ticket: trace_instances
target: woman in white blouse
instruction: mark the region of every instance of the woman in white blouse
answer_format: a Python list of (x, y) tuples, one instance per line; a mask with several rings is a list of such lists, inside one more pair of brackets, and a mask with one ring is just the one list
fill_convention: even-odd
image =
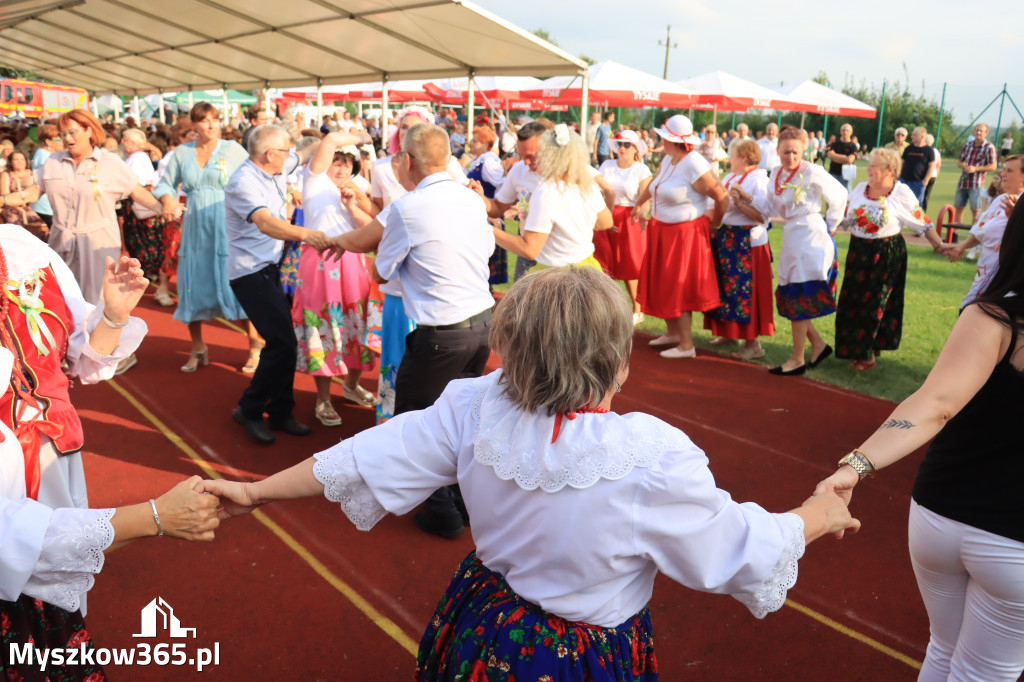
[[(139, 260), (146, 276), (152, 280), (157, 279), (163, 262), (163, 233), (164, 221), (162, 215), (132, 200), (130, 214), (126, 214), (123, 229), (125, 248), (129, 254)], [(121, 143), (129, 157), (124, 160), (128, 167), (138, 175), (138, 184), (151, 193), (159, 180), (149, 153), (152, 146), (140, 128), (131, 128), (123, 131)]]
[(590, 170), (586, 148), (582, 139), (564, 124), (559, 125), (542, 135), (539, 145), (537, 170), (540, 180), (530, 199), (529, 208), (520, 235), (512, 235), (497, 227), (493, 228), (496, 244), (521, 257), (536, 261), (539, 267), (554, 268), (575, 265), (602, 268), (594, 256), (593, 234), (595, 230), (605, 230), (612, 227), (612, 216)]
[(677, 115), (668, 119), (662, 127), (655, 130), (664, 143), (665, 156), (657, 176), (638, 197), (634, 215), (640, 216), (640, 207), (651, 199), (653, 206), (647, 233), (648, 240), (638, 287), (638, 296), (644, 313), (665, 319), (667, 333), (651, 341), (650, 347), (673, 346), (661, 352), (662, 357), (674, 359), (696, 357), (692, 336), (692, 312), (713, 310), (721, 305), (710, 243), (710, 228), (719, 224), (727, 206), (726, 194), (710, 165), (696, 150), (701, 142), (687, 116)]
[(438, 669), (483, 671), (490, 664), (521, 680), (655, 680), (657, 671), (648, 604), (658, 571), (691, 588), (734, 596), (760, 618), (782, 606), (807, 542), (839, 529), (860, 527), (832, 493), (811, 498), (790, 513), (770, 513), (753, 503), (739, 504), (716, 486), (705, 455), (684, 433), (649, 415), (611, 413), (613, 399), (627, 377), (633, 330), (629, 305), (617, 282), (590, 267), (539, 271), (517, 281), (498, 305), (491, 325), (491, 346), (501, 355), (503, 369), (479, 378), (452, 381), (432, 408), (400, 415), (260, 482), (207, 481), (202, 488), (228, 500), (221, 517), (244, 513), (273, 500), (323, 495), (336, 502), (359, 529), (367, 530), (388, 513), (409, 513), (439, 485), (460, 483), (473, 524), (475, 550), (461, 564), (421, 641), (416, 679), (437, 679)]
[[(732, 356), (745, 360), (761, 358), (765, 353), (758, 336), (773, 336), (774, 328), (771, 282), (772, 278), (772, 259), (766, 227), (759, 214), (748, 206), (732, 200), (714, 237), (713, 249), (722, 305), (704, 316), (704, 326), (715, 334), (712, 344), (730, 339), (744, 340), (744, 348)], [(758, 167), (761, 159), (760, 145), (750, 138), (735, 141), (729, 150), (731, 171), (722, 182), (726, 191), (739, 186), (753, 196), (766, 194), (768, 184), (768, 172)]]
[[(732, 186), (730, 193), (734, 202), (752, 206), (765, 222), (775, 216), (784, 219), (783, 244), (779, 260), (776, 302), (780, 314), (792, 323), (793, 349), (791, 357), (782, 364), (769, 370), (773, 374), (786, 376), (803, 374), (807, 368), (814, 368), (832, 354), (832, 350), (814, 326), (813, 319), (834, 313), (836, 309), (837, 251), (832, 235), (843, 217), (847, 200), (847, 191), (836, 178), (824, 170), (803, 160), (808, 138), (805, 131), (787, 125), (780, 134), (778, 150), (781, 165), (771, 172), (767, 193), (755, 196), (741, 187)], [(810, 361), (805, 363), (805, 347), (808, 340), (812, 343)], [(823, 202), (828, 206), (824, 219), (820, 216)]]
[[(644, 318), (637, 297), (638, 281), (645, 251), (646, 239), (641, 221), (632, 215), (639, 195), (650, 185), (652, 173), (642, 161), (647, 151), (646, 145), (633, 130), (624, 130), (608, 142), (616, 158), (604, 162), (599, 169), (601, 175), (615, 193), (612, 229), (594, 232), (595, 257), (609, 275), (615, 279), (625, 281), (634, 309), (634, 324), (639, 324)], [(646, 212), (647, 207), (641, 205), (640, 212)]]
[[(129, 316), (148, 285), (137, 260), (123, 257), (116, 264), (108, 257), (98, 308), (86, 302), (72, 273), (58, 255), (20, 226), (0, 224), (0, 281), (16, 283), (0, 306), (0, 379), (0, 557), (0, 620), (4, 625), (4, 660), (9, 646), (24, 646), (32, 640), (36, 649), (93, 648), (84, 623), (86, 593), (104, 564), (104, 555), (141, 537), (164, 535), (193, 540), (212, 540), (217, 524), (217, 499), (194, 491), (199, 476), (183, 482), (153, 500), (115, 509), (89, 509), (81, 452), (83, 440), (82, 424), (70, 401), (68, 373), (85, 385), (112, 378), (118, 362), (135, 351), (147, 331), (144, 321)], [(26, 665), (5, 661), (7, 679), (37, 679), (40, 675), (37, 663)], [(85, 679), (99, 668), (85, 664), (61, 668), (67, 679)], [(54, 315), (37, 313), (39, 301)]]
[(908, 228), (925, 237), (937, 252), (943, 252), (945, 248), (930, 219), (924, 214), (913, 192), (905, 184), (897, 182), (902, 161), (895, 151), (877, 147), (870, 155), (867, 169), (868, 181), (857, 185), (850, 195), (847, 214), (842, 224), (851, 234), (835, 326), (836, 357), (852, 360), (851, 368), (862, 371), (872, 369), (882, 351), (898, 349), (901, 341), (904, 297), (907, 267), (907, 248), (900, 229)]

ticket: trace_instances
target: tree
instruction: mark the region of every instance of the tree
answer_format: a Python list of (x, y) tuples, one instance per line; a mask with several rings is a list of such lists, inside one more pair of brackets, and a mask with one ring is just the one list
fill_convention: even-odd
[(550, 32), (544, 28), (538, 28), (531, 31), (534, 35), (552, 44), (553, 45), (558, 46), (558, 42), (555, 38), (551, 36)]

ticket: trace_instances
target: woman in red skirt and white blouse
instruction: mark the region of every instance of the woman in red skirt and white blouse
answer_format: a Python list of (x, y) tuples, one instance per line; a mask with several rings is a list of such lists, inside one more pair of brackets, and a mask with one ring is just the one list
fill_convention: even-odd
[[(687, 116), (675, 115), (668, 119), (662, 128), (655, 129), (664, 144), (665, 157), (655, 178), (637, 199), (637, 207), (652, 200), (652, 215), (648, 228), (647, 248), (640, 274), (638, 297), (643, 313), (666, 320), (667, 334), (650, 341), (652, 347), (672, 346), (661, 353), (662, 357), (674, 359), (696, 357), (692, 336), (692, 312), (713, 310), (721, 305), (710, 241), (710, 227), (719, 224), (727, 206), (727, 195), (707, 161), (695, 149), (702, 143)], [(639, 216), (640, 208), (634, 208), (634, 216)]]
[[(633, 320), (635, 326), (644, 320), (637, 297), (638, 280), (646, 247), (646, 237), (640, 220), (632, 215), (638, 197), (651, 183), (652, 173), (642, 160), (647, 150), (646, 145), (633, 130), (624, 130), (608, 142), (617, 157), (604, 162), (599, 169), (600, 174), (615, 191), (615, 205), (613, 213), (614, 227), (608, 230), (594, 232), (594, 255), (603, 268), (612, 278), (625, 282), (634, 307)], [(646, 207), (640, 206), (641, 212), (646, 212)]]

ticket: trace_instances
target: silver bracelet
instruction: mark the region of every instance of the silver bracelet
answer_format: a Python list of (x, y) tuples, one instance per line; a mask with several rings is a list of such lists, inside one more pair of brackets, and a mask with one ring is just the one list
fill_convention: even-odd
[(154, 520), (156, 524), (158, 531), (158, 536), (163, 536), (164, 534), (160, 520), (155, 503), (155, 499), (150, 499), (149, 502), (151, 506)]
[(106, 324), (112, 328), (117, 329), (121, 329), (125, 327), (129, 323), (130, 317), (121, 323), (117, 323), (111, 320), (104, 311), (103, 316), (103, 320)]

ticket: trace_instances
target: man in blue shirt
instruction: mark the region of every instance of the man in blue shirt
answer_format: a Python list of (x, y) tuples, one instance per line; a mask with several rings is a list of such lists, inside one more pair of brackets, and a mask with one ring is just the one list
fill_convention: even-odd
[(606, 161), (610, 159), (610, 151), (609, 140), (611, 136), (611, 127), (615, 118), (615, 112), (608, 111), (605, 115), (602, 122), (597, 131), (596, 136), (596, 144), (597, 168)]
[[(228, 274), (231, 288), (251, 321), (266, 343), (250, 384), (245, 390), (232, 416), (259, 443), (273, 443), (275, 438), (271, 431), (281, 431), (294, 435), (307, 435), (311, 428), (298, 422), (292, 414), (294, 407), (293, 387), (297, 349), (290, 308), (282, 290), (278, 266), (283, 250), (283, 240), (301, 241), (322, 250), (331, 245), (324, 233), (289, 224), (286, 213), (286, 179), (301, 163), (300, 157), (291, 149), (291, 139), (282, 128), (272, 125), (254, 127), (250, 140), (250, 157), (232, 175), (225, 189), (225, 207), (228, 238)], [(316, 146), (309, 146), (302, 152), (308, 156)], [(265, 411), (270, 419), (262, 419)]]

